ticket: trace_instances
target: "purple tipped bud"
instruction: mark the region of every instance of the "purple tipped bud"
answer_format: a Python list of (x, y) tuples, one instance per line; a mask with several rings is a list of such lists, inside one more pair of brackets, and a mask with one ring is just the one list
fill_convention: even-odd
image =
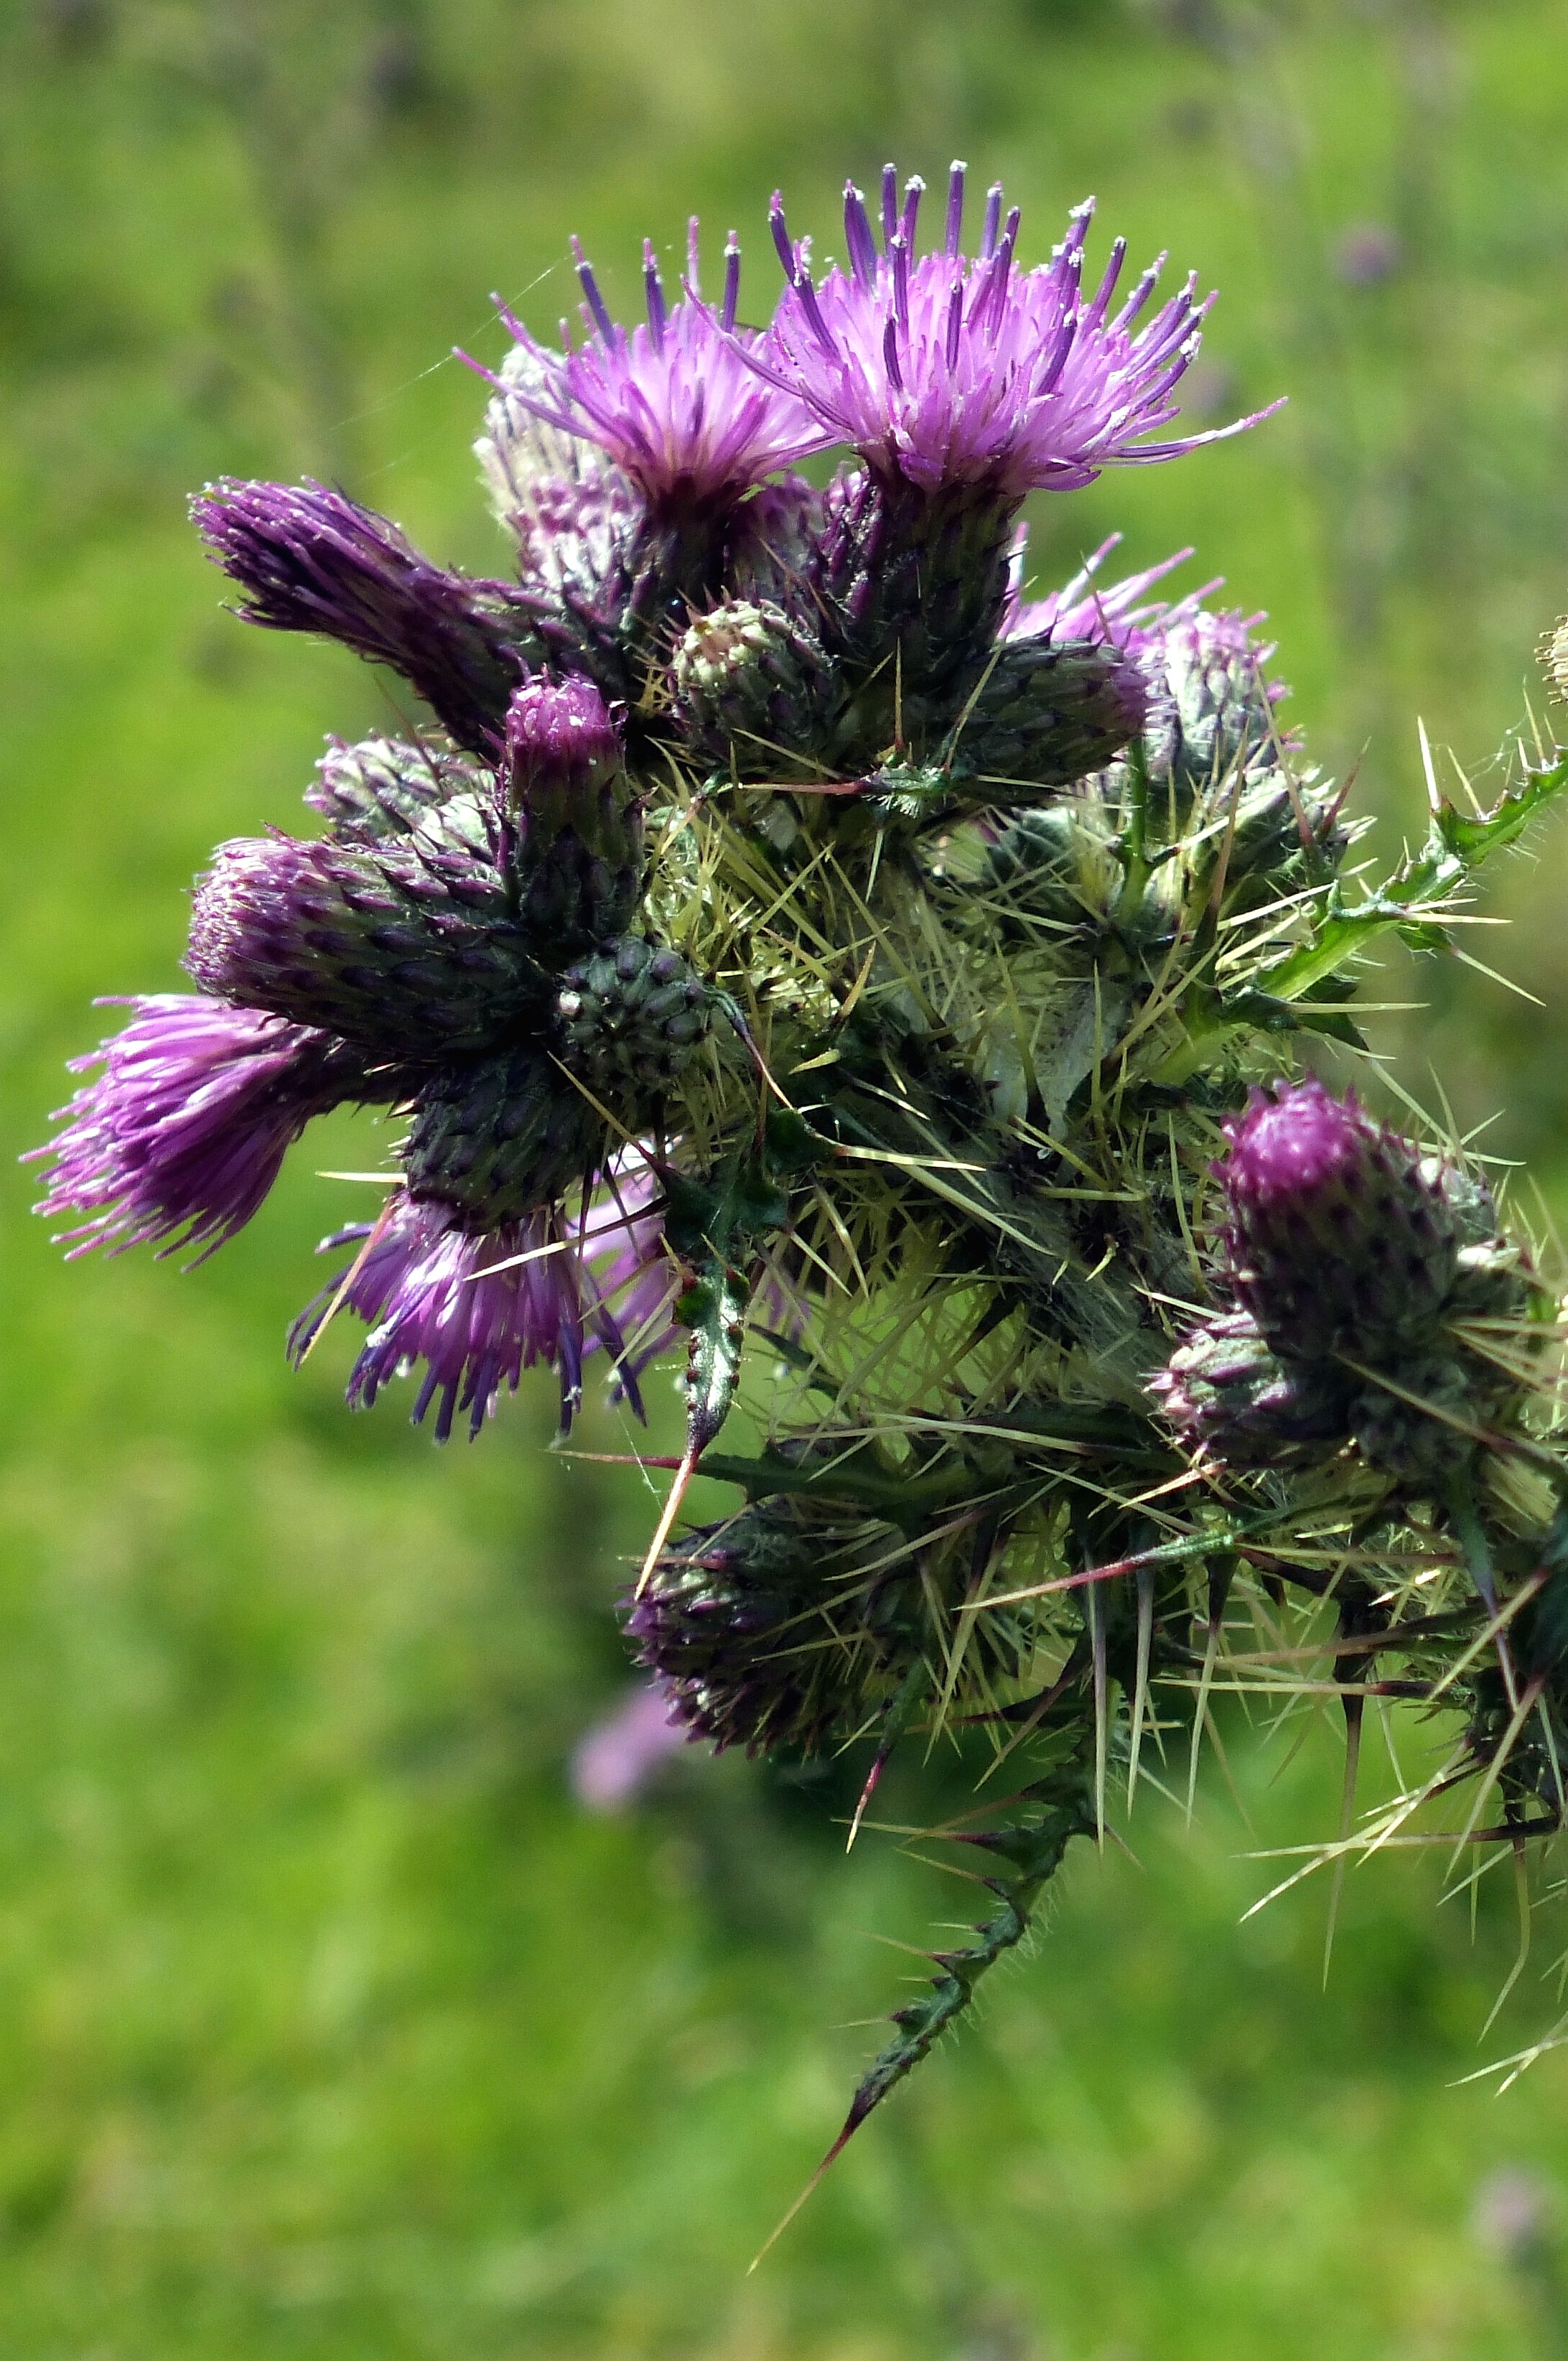
[(516, 864), (523, 923), (543, 958), (567, 961), (626, 925), (641, 893), (643, 863), (641, 814), (625, 774), (620, 734), (598, 689), (588, 680), (576, 676), (558, 685), (546, 679), (528, 681), (513, 697), (507, 722), (508, 799), (523, 824)]
[(192, 517), (215, 560), (241, 588), (243, 619), (274, 629), (324, 634), (403, 674), (459, 744), (482, 753), (493, 749), (523, 662), (543, 657), (526, 600), (513, 587), (441, 569), (419, 554), (395, 523), (317, 484), (291, 487), (225, 478), (192, 503)]
[(592, 682), (577, 675), (557, 684), (545, 677), (527, 681), (512, 696), (505, 725), (511, 803), (538, 824), (557, 798), (571, 801), (589, 795), (618, 778), (624, 765), (620, 736), (601, 695)]
[(221, 845), (197, 891), (187, 965), (201, 985), (221, 997), (339, 1033), (379, 1055), (414, 1060), (483, 1050), (530, 1025), (544, 985), (528, 935), (513, 915), (498, 853), (496, 816), (476, 800), (458, 799), (412, 834), (356, 845), (302, 841), (281, 835)]
[(675, 1718), (719, 1749), (739, 1743), (749, 1754), (783, 1748), (810, 1752), (858, 1726), (877, 1681), (879, 1653), (862, 1638), (839, 1637), (833, 1604), (844, 1590), (845, 1550), (785, 1500), (769, 1500), (747, 1509), (720, 1524), (698, 1530), (664, 1553), (643, 1596), (631, 1605), (627, 1626), (640, 1662), (663, 1683)]
[(1228, 1126), (1230, 1154), (1214, 1169), (1224, 1196), (1230, 1285), (1271, 1346), (1288, 1359), (1320, 1359), (1338, 1354), (1382, 1367), (1431, 1334), (1454, 1293), (1467, 1230), (1443, 1182), (1442, 1162), (1365, 1114), (1352, 1093), (1337, 1101), (1316, 1078), (1253, 1093), (1246, 1112)]
[(141, 1242), (214, 1249), (251, 1219), (274, 1182), (287, 1149), (313, 1117), (348, 1099), (374, 1100), (397, 1094), (394, 1077), (375, 1077), (337, 1041), (280, 1019), (198, 996), (158, 995), (126, 1002), (135, 1014), (124, 1031), (73, 1064), (73, 1070), (104, 1069), (60, 1115), (69, 1126), (48, 1147), (32, 1153), (55, 1159), (47, 1194), (36, 1210), (49, 1218), (86, 1215), (79, 1227), (61, 1233), (76, 1256), (101, 1245), (115, 1251)]

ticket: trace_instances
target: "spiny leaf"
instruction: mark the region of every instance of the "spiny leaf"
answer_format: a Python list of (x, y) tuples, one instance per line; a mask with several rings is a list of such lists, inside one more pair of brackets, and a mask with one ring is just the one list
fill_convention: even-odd
[(1393, 930), (1413, 949), (1442, 950), (1450, 946), (1442, 911), (1458, 901), (1476, 870), (1494, 852), (1513, 843), (1545, 807), (1568, 787), (1568, 752), (1547, 768), (1530, 770), (1486, 812), (1468, 815), (1443, 798), (1434, 804), (1425, 845), (1404, 862), (1383, 886), (1353, 904), (1336, 884), (1308, 941), (1263, 972), (1255, 980), (1255, 990), (1281, 1001), (1298, 1001), (1326, 976), (1338, 974), (1377, 936)]

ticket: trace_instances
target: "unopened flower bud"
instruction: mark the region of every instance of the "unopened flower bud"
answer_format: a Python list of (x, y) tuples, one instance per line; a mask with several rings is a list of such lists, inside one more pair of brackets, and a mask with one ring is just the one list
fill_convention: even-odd
[(686, 1067), (707, 1033), (710, 1021), (709, 994), (688, 963), (676, 950), (629, 934), (610, 940), (565, 972), (555, 1005), (565, 1035), (565, 1060), (598, 1095), (639, 1100), (674, 1082)]
[(1309, 1360), (1342, 1355), (1382, 1367), (1431, 1336), (1453, 1293), (1465, 1230), (1444, 1183), (1442, 1163), (1365, 1113), (1351, 1093), (1341, 1102), (1313, 1077), (1298, 1085), (1278, 1084), (1272, 1095), (1255, 1090), (1246, 1112), (1227, 1126), (1231, 1152), (1214, 1170), (1224, 1192), (1230, 1285), (1271, 1346), (1288, 1359)]
[(787, 1498), (759, 1502), (720, 1524), (699, 1530), (664, 1553), (627, 1620), (641, 1663), (666, 1684), (674, 1714), (719, 1748), (739, 1743), (750, 1752), (786, 1748), (808, 1752), (857, 1728), (875, 1693), (885, 1690), (889, 1649), (860, 1627), (844, 1576), (853, 1565), (853, 1532), (833, 1529)]
[(1004, 641), (957, 735), (954, 766), (974, 780), (987, 800), (1003, 804), (1026, 799), (1031, 789), (1066, 785), (1105, 766), (1143, 729), (1147, 696), (1137, 664), (1113, 644), (1058, 642), (1042, 637)]
[(686, 740), (708, 760), (745, 772), (776, 772), (780, 754), (804, 750), (817, 739), (835, 694), (831, 668), (815, 632), (773, 603), (734, 599), (694, 619), (677, 646), (670, 673), (675, 714)]
[(509, 806), (521, 822), (515, 860), (523, 926), (542, 958), (550, 963), (575, 957), (622, 927), (634, 909), (643, 877), (641, 813), (626, 776), (620, 735), (599, 692), (590, 681), (576, 675), (557, 685), (546, 680), (529, 681), (513, 697), (507, 722), (507, 794)]
[(1257, 768), (1277, 769), (1280, 739), (1273, 708), (1288, 693), (1284, 683), (1266, 678), (1264, 668), (1272, 649), (1253, 645), (1249, 622), (1238, 613), (1199, 610), (1153, 634), (1141, 660), (1150, 698), (1146, 740), (1150, 777), (1173, 783), (1182, 799)]
[(1113, 841), (1112, 822), (1106, 807), (1094, 797), (1074, 797), (1014, 814), (988, 850), (984, 885), (1002, 913), (1015, 911), (1024, 920), (1045, 920), (1064, 930), (1083, 928), (1086, 923), (1106, 918), (1114, 906), (1124, 875)]
[(334, 836), (344, 841), (369, 844), (390, 836), (407, 835), (429, 821), (439, 808), (458, 796), (488, 796), (490, 774), (440, 743), (409, 743), (381, 737), (351, 744), (334, 740), (317, 765), (317, 781), (303, 800), (328, 819)]
[(468, 1228), (489, 1228), (518, 1220), (553, 1202), (582, 1180), (605, 1151), (604, 1126), (584, 1098), (542, 1050), (524, 1049), (443, 1072), (422, 1091), (403, 1159), (411, 1192), (459, 1208)]
[(1248, 1312), (1216, 1315), (1190, 1333), (1151, 1384), (1165, 1415), (1189, 1449), (1203, 1448), (1232, 1466), (1302, 1466), (1332, 1456), (1349, 1436), (1349, 1389), (1332, 1365), (1289, 1363), (1272, 1351)]
[(471, 1054), (499, 1043), (537, 1020), (544, 985), (527, 938), (515, 918), (495, 850), (495, 818), (470, 798), (456, 798), (412, 833), (357, 843), (302, 841), (284, 836), (236, 840), (219, 848), (197, 891), (186, 965), (205, 990), (239, 1005), (257, 1008), (339, 1035), (391, 1059)]

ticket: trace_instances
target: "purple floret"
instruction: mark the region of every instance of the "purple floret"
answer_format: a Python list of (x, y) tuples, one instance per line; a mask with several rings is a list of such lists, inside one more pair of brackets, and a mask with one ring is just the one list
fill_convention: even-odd
[(562, 322), (563, 354), (543, 350), (503, 306), (502, 316), (534, 364), (530, 372), (499, 383), (505, 393), (558, 431), (597, 444), (656, 509), (723, 505), (830, 439), (817, 418), (788, 389), (765, 382), (746, 363), (756, 335), (736, 325), (740, 252), (732, 232), (727, 247), (724, 294), (717, 312), (700, 299), (697, 269), (697, 223), (689, 223), (686, 292), (673, 307), (667, 304), (652, 247), (645, 243), (643, 271), (649, 320), (629, 331), (611, 321), (591, 269), (575, 240), (587, 339), (574, 349), (566, 324)]
[(288, 1148), (312, 1117), (351, 1096), (380, 1094), (331, 1037), (284, 1020), (201, 996), (168, 994), (101, 1004), (127, 1005), (137, 1013), (123, 1031), (72, 1064), (72, 1071), (104, 1068), (58, 1115), (69, 1127), (34, 1156), (55, 1159), (48, 1192), (36, 1210), (49, 1217), (86, 1214), (79, 1227), (58, 1234), (76, 1257), (102, 1245), (116, 1252), (135, 1244), (164, 1242), (163, 1252), (197, 1245), (211, 1252), (251, 1219), (270, 1189)]
[(368, 1408), (389, 1379), (426, 1364), (411, 1416), (419, 1423), (435, 1404), (437, 1440), (448, 1440), (455, 1414), (466, 1411), (475, 1438), (504, 1388), (516, 1392), (521, 1370), (541, 1362), (558, 1371), (565, 1429), (581, 1398), (583, 1357), (598, 1345), (612, 1357), (615, 1384), (641, 1416), (636, 1377), (668, 1340), (677, 1273), (663, 1246), (659, 1183), (641, 1160), (609, 1177), (578, 1224), (552, 1210), (477, 1234), (462, 1228), (455, 1209), (434, 1199), (399, 1195), (378, 1223), (356, 1224), (324, 1241), (323, 1250), (353, 1244), (360, 1249), (342, 1278), (325, 1288), (293, 1325), (290, 1354), (298, 1364), (331, 1314), (344, 1305), (374, 1325), (349, 1378), (349, 1405)]
[(883, 172), (880, 253), (861, 192), (850, 184), (844, 199), (849, 271), (834, 268), (814, 284), (805, 247), (791, 243), (777, 194), (772, 224), (789, 286), (766, 344), (748, 356), (772, 384), (794, 394), (834, 437), (856, 445), (873, 467), (930, 489), (970, 483), (1009, 500), (1035, 489), (1074, 489), (1092, 482), (1105, 466), (1166, 459), (1244, 430), (1269, 412), (1178, 440), (1152, 439), (1179, 414), (1171, 393), (1199, 349), (1201, 324), (1213, 299), (1195, 300), (1195, 278), (1134, 332), (1151, 298), (1162, 262), (1156, 262), (1114, 314), (1110, 310), (1125, 254), (1118, 239), (1098, 289), (1086, 298), (1081, 286), (1082, 251), (1094, 201), (1074, 209), (1067, 236), (1048, 264), (1025, 272), (1014, 269), (1019, 211), (1003, 220), (1000, 185), (990, 192), (979, 252), (972, 261), (960, 251), (965, 167), (952, 166), (943, 249), (916, 260), (914, 249), (922, 181), (911, 180), (900, 208), (893, 166)]

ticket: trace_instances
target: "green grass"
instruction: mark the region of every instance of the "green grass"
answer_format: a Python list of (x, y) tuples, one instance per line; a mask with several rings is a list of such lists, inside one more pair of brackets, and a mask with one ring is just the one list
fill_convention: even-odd
[[(1505, 2162), (1560, 2174), (1565, 2068), (1550, 2059), (1503, 2101), (1455, 2080), (1548, 2022), (1554, 1996), (1532, 1971), (1478, 2048), (1513, 1942), (1508, 1895), (1436, 1909), (1442, 1863), (1411, 1855), (1351, 1879), (1330, 1987), (1320, 1990), (1323, 1900), (1312, 1885), (1239, 1927), (1275, 1872), (1245, 1852), (1323, 1831), (1338, 1809), (1332, 1732), (1291, 1765), (1234, 1733), (1255, 1838), (1211, 1776), (1195, 1827), (1139, 1808), (1138, 1855), (1076, 1862), (1047, 1937), (855, 2150), (755, 2277), (745, 2267), (834, 2130), (869, 2031), (914, 1964), (876, 1939), (924, 1940), (962, 1892), (874, 1838), (841, 1858), (839, 1788), (690, 1760), (636, 1816), (592, 1821), (566, 1795), (570, 1744), (625, 1680), (609, 1604), (650, 1514), (640, 1483), (547, 1455), (549, 1383), (532, 1387), (472, 1452), (343, 1411), (344, 1335), (291, 1377), (280, 1344), (346, 1191), (316, 1170), (375, 1160), (373, 1125), (313, 1138), (255, 1228), (192, 1276), (140, 1257), (66, 1269), (25, 1211), (35, 1184), (6, 1162), (0, 1454), (0, 2350), (23, 2361), (946, 2361), (1214, 2360), (1490, 2361), (1530, 2347), (1529, 2296), (1468, 2228), (1478, 2186)], [(161, 7), (126, 4), (17, 14), (0, 36), (0, 442), (4, 1140), (16, 1152), (43, 1137), (65, 1057), (95, 1038), (94, 992), (176, 987), (184, 888), (215, 840), (291, 818), (322, 734), (386, 718), (378, 689), (334, 653), (243, 632), (181, 521), (181, 495), (214, 472), (333, 470), (446, 555), (499, 563), (466, 458), (481, 392), (447, 347), (498, 348), (485, 298), (498, 286), (543, 328), (566, 302), (565, 234), (579, 228), (617, 293), (630, 296), (639, 235), (740, 222), (760, 301), (773, 286), (762, 211), (775, 179), (830, 249), (838, 181), (894, 152), (933, 175), (954, 151), (1015, 185), (1039, 252), (1088, 187), (1138, 249), (1168, 243), (1226, 290), (1211, 340), (1224, 408), (1293, 391), (1287, 420), (1243, 445), (1103, 484), (1039, 520), (1049, 566), (1124, 524), (1133, 564), (1188, 539), (1277, 626), (1299, 717), (1332, 763), (1355, 756), (1394, 835), (1415, 808), (1413, 714), (1481, 757), (1520, 711), (1530, 642), (1563, 596), (1568, 61), (1551, 0), (1263, 15), (1009, 0), (978, 12), (858, 0), (746, 15), (681, 0), (532, 5)], [(1436, 1015), (1390, 1041), (1417, 1088), (1433, 1055), (1469, 1121), (1509, 1101), (1506, 1140), (1562, 1179), (1560, 850), (1502, 891), (1521, 923), (1500, 957), (1549, 1002), (1544, 1020), (1471, 976), (1422, 973)], [(1406, 260), (1383, 287), (1347, 289), (1328, 262), (1345, 225), (1394, 222)], [(595, 1412), (588, 1446), (622, 1448), (620, 1420)]]

